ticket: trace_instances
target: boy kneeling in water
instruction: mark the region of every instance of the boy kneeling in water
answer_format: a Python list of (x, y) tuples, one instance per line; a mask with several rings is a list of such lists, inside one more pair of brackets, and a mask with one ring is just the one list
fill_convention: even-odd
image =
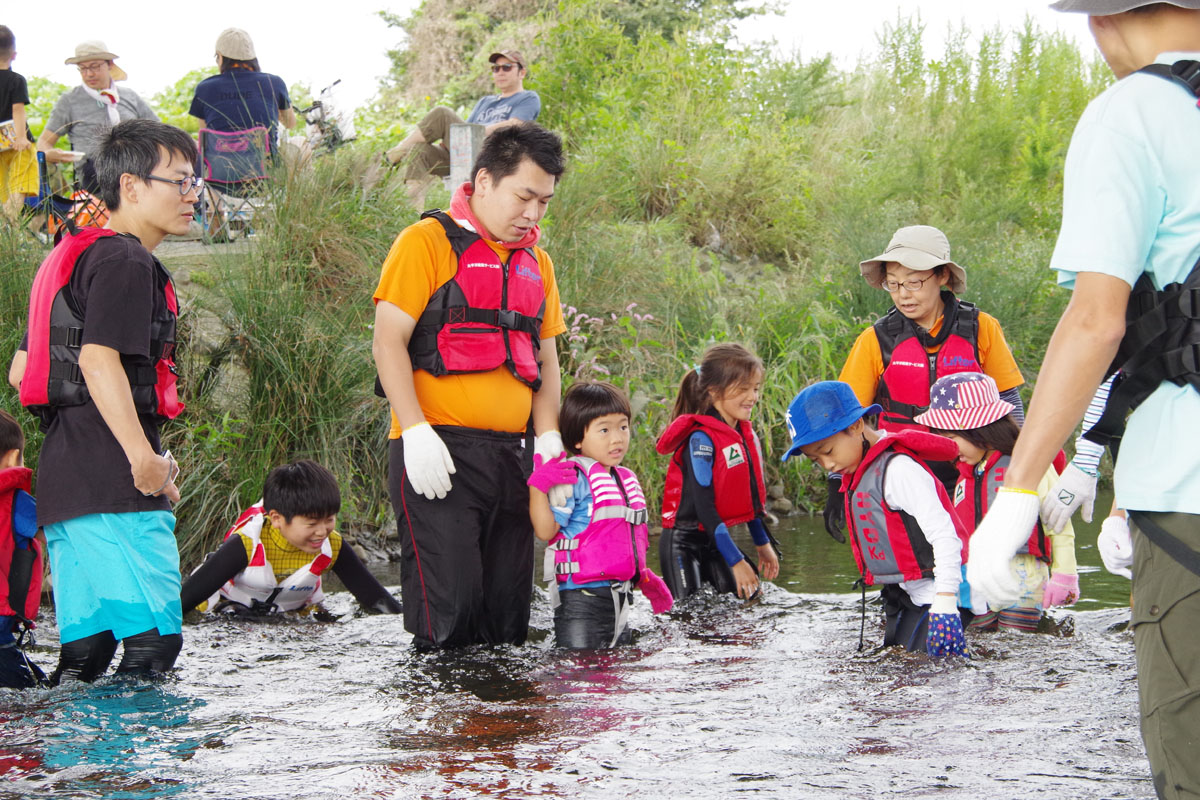
[(184, 613), (205, 602), (207, 610), (251, 616), (265, 616), (313, 607), (323, 599), (321, 575), (330, 568), (366, 610), (384, 613), (400, 613), (402, 607), (373, 576), (334, 528), (341, 501), (337, 481), (330, 471), (313, 461), (303, 460), (273, 469), (263, 485), (263, 499), (242, 513), (225, 536), (225, 544), (196, 569), (182, 587), (181, 602)]
[(958, 457), (957, 445), (943, 437), (912, 429), (893, 432), (875, 431), (862, 418), (880, 411), (878, 404), (863, 409), (848, 383), (827, 380), (808, 386), (793, 399), (786, 417), (792, 444), (782, 460), (800, 452), (828, 472), (841, 474), (847, 522), (854, 556), (865, 585), (883, 584), (882, 595), (887, 623), (884, 645), (902, 644), (908, 651), (925, 651), (935, 657), (967, 654), (957, 599), (968, 534), (956, 515), (945, 490), (923, 461), (928, 460), (949, 461)]

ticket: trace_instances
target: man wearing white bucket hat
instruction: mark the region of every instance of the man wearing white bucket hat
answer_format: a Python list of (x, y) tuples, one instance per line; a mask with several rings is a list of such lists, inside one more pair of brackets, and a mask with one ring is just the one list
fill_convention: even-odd
[(1200, 139), (1200, 0), (1061, 0), (1055, 9), (1085, 13), (1101, 53), (1119, 80), (1090, 104), (1077, 125), (1066, 159), (1062, 229), (1050, 264), (1074, 294), (1050, 342), (1025, 426), (1016, 446), (1004, 486), (972, 539), (967, 579), (992, 599), (1011, 597), (1016, 592), (1006, 564), (1038, 515), (1037, 481), (1072, 431), (1111, 364), (1122, 369), (1109, 400), (1109, 425), (1102, 420), (1086, 436), (1115, 443), (1126, 413), (1131, 408), (1114, 473), (1117, 506), (1129, 510), (1133, 540), (1133, 626), (1135, 634), (1142, 733), (1159, 798), (1200, 798), (1200, 610), (1200, 366), (1200, 328), (1195, 300), (1200, 294), (1200, 165), (1194, 146)]
[[(90, 40), (78, 44), (73, 55), (63, 63), (78, 66), (82, 83), (63, 94), (56, 103), (37, 143), (37, 149), (46, 153), (46, 160), (54, 164), (76, 160), (72, 154), (55, 146), (63, 135), (70, 137), (72, 151), (88, 153), (94, 152), (104, 132), (120, 121), (137, 118), (158, 120), (157, 116), (146, 102), (131, 89), (117, 87), (117, 82), (127, 79), (125, 71), (114, 62), (117, 57), (101, 40)], [(94, 171), (89, 162), (85, 162), (78, 177), (86, 190), (95, 194), (98, 190)]]

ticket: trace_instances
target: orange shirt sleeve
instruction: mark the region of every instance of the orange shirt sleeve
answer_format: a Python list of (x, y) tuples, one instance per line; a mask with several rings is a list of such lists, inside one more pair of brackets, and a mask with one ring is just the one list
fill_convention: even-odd
[(383, 264), (379, 281), (373, 297), (375, 302), (385, 301), (393, 304), (415, 319), (419, 317), (436, 289), (452, 277), (455, 266), (451, 247), (444, 235), (433, 235), (430, 224), (439, 225), (436, 220), (428, 219), (407, 227), (397, 236)]
[(874, 404), (880, 378), (884, 369), (880, 346), (873, 326), (863, 330), (855, 342), (837, 379), (850, 385), (861, 405), (865, 407)]
[(544, 312), (540, 338), (545, 339), (564, 333), (567, 329), (563, 315), (562, 306), (552, 261), (549, 255), (540, 248), (535, 248), (543, 278), (546, 295), (546, 304)]
[(981, 365), (984, 372), (995, 380), (998, 390), (1002, 392), (1022, 385), (1024, 380), (1004, 336), (1001, 326), (995, 318), (981, 311), (979, 315), (979, 349)]

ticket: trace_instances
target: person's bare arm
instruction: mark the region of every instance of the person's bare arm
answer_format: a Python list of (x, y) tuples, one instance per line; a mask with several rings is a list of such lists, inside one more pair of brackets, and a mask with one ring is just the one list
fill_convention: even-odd
[(39, 137), (36, 145), (37, 150), (45, 153), (47, 161), (53, 163), (66, 163), (72, 160), (65, 151), (55, 146), (60, 137), (58, 134), (49, 129), (45, 129)]
[(25, 104), (21, 103), (14, 103), (12, 106), (12, 120), (14, 124), (14, 132), (15, 136), (14, 147), (17, 151), (22, 151), (28, 148), (32, 144), (28, 139), (26, 135), (27, 131), (27, 121), (26, 117)]
[(297, 120), (294, 109), (290, 105), (286, 108), (279, 110), (279, 120), (285, 129), (290, 130), (296, 126)]
[(531, 520), (535, 535), (539, 540), (548, 542), (557, 534), (559, 527), (553, 513), (547, 494), (534, 487), (530, 487), (529, 492), (530, 498), (529, 507)]
[(157, 453), (147, 439), (139, 421), (128, 379), (117, 350), (97, 344), (84, 344), (80, 351), (78, 364), (92, 399), (105, 423), (121, 447), (130, 463), (135, 486), (140, 492), (166, 496), (173, 502), (177, 502), (180, 496), (175, 484), (169, 479), (172, 467), (171, 461)]
[(1072, 297), (1052, 336), (1037, 381), (1026, 420), (1015, 447), (1005, 481), (1005, 487), (1034, 490), (1055, 456), (1080, 422), (1095, 391), (1103, 379), (1125, 332), (1125, 317), (1131, 286), (1119, 278), (1100, 273), (1082, 272), (1077, 275)]
[(416, 396), (412, 365), (408, 350), (408, 345), (417, 321), (396, 305), (386, 301), (379, 301), (376, 306), (372, 351), (377, 371), (389, 403), (402, 428), (407, 429), (426, 420)]
[(554, 336), (540, 341), (541, 376), (542, 382), (538, 391), (534, 393), (532, 401), (532, 414), (535, 432), (540, 433), (558, 430), (558, 420), (561, 391), (561, 377)]
[(8, 383), (15, 389), (19, 390), (21, 381), (25, 371), (27, 363), (27, 352), (22, 349), (18, 349), (14, 354), (8, 373)]
[(520, 124), (524, 121), (518, 118), (510, 118), (510, 119), (487, 125), (485, 125), (485, 137), (490, 134), (499, 129)]

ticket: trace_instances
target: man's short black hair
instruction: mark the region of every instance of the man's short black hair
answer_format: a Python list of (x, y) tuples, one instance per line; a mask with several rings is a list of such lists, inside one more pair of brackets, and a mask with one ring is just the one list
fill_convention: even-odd
[(266, 478), (263, 489), (263, 507), (265, 512), (278, 511), (289, 524), (296, 515), (320, 519), (339, 513), (341, 503), (338, 482), (331, 472), (320, 464), (310, 460), (300, 460), (273, 469)]
[(0, 25), (0, 59), (9, 58), (15, 51), (15, 36), (11, 29), (4, 25)]
[(610, 383), (598, 381), (579, 381), (569, 387), (563, 399), (559, 417), (560, 431), (564, 445), (571, 453), (578, 455), (580, 451), (578, 444), (582, 442), (588, 427), (595, 419), (612, 414), (620, 414), (630, 418), (632, 414), (629, 402), (622, 391)]
[(472, 180), (476, 179), (481, 169), (486, 169), (493, 180), (497, 182), (516, 172), (524, 158), (529, 158), (544, 171), (554, 177), (556, 184), (566, 169), (561, 139), (558, 135), (532, 122), (523, 122), (519, 124), (499, 128), (486, 137), (474, 165)]
[(14, 417), (5, 410), (0, 409), (0, 456), (14, 450), (23, 453), (25, 443), (24, 432)]
[(113, 126), (102, 136), (96, 152), (91, 155), (99, 186), (100, 198), (111, 212), (117, 210), (120, 204), (120, 177), (127, 173), (145, 180), (158, 165), (165, 153), (193, 164), (197, 161), (197, 147), (191, 136), (179, 128), (150, 119), (130, 119)]

